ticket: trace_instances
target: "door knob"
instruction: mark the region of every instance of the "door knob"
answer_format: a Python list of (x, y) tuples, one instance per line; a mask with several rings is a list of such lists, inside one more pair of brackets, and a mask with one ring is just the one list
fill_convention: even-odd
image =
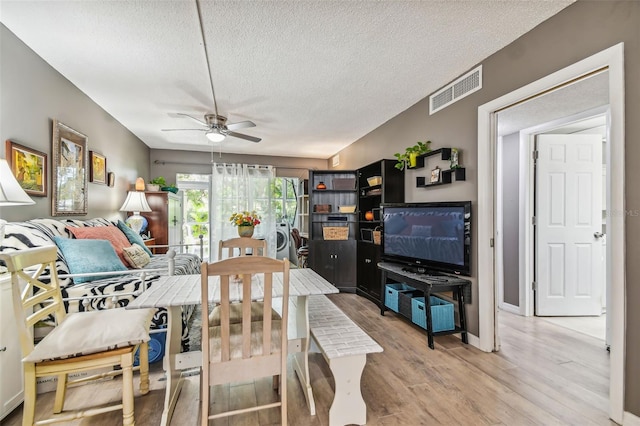
[(594, 238), (598, 239), (603, 237), (604, 235), (603, 233), (595, 231), (593, 235), (594, 235)]

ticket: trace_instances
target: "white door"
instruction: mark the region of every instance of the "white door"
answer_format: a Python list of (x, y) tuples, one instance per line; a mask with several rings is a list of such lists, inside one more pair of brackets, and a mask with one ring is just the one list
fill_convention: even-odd
[(601, 237), (602, 225), (602, 137), (598, 135), (538, 135), (537, 140), (538, 159), (536, 163), (536, 280), (537, 284), (536, 299), (536, 316), (578, 316), (601, 315), (604, 284)]

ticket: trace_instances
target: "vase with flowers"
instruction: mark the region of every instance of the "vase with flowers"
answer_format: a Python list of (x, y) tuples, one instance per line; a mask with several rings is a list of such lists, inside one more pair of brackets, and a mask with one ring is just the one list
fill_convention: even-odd
[(255, 227), (261, 223), (259, 215), (254, 211), (250, 212), (246, 211), (234, 213), (230, 216), (229, 220), (233, 225), (238, 227), (238, 235), (241, 237), (252, 237)]

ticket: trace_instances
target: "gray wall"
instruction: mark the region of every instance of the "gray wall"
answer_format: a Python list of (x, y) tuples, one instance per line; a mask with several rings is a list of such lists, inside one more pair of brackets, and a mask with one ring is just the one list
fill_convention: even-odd
[(160, 150), (152, 149), (150, 155), (150, 178), (158, 176), (164, 176), (168, 182), (174, 182), (177, 173), (211, 174), (211, 161), (218, 163), (232, 163), (270, 165), (276, 167), (276, 175), (283, 177), (296, 177), (300, 179), (308, 179), (308, 169), (328, 169), (328, 162), (324, 159), (318, 159), (285, 157), (216, 153), (212, 157), (211, 153), (190, 151)]
[(519, 188), (519, 160), (520, 152), (519, 133), (505, 136), (502, 140), (502, 160), (500, 166), (502, 170), (503, 224), (502, 238), (503, 250), (503, 301), (515, 306), (519, 306)]
[(124, 201), (129, 184), (134, 182), (137, 176), (147, 177), (149, 170), (149, 151), (148, 147), (17, 38), (5, 26), (0, 24), (0, 157), (5, 158), (5, 140), (9, 139), (20, 144), (44, 152), (49, 156), (48, 197), (32, 197), (36, 202), (35, 206), (12, 207), (0, 207), (0, 217), (9, 221), (24, 220), (39, 217), (51, 217), (51, 204), (52, 122), (53, 118), (88, 136), (88, 150), (94, 150), (106, 156), (108, 171), (115, 172), (116, 182), (114, 187), (88, 183), (88, 215), (84, 218), (103, 217), (113, 218), (121, 215), (118, 210)]
[[(422, 100), (340, 152), (341, 168), (356, 168), (380, 158), (388, 157), (398, 150), (398, 146), (412, 145), (418, 140), (431, 139), (433, 148), (452, 146), (462, 149), (462, 164), (467, 170), (467, 181), (425, 190), (415, 188), (416, 171), (406, 173), (406, 199), (413, 201), (471, 199), (477, 208), (477, 108), (481, 105), (621, 42), (625, 42), (625, 107), (627, 119), (625, 125), (626, 151), (626, 167), (625, 207), (628, 212), (640, 208), (640, 192), (634, 183), (640, 181), (640, 169), (636, 166), (640, 151), (640, 83), (637, 77), (640, 73), (640, 1), (591, 1), (579, 0), (506, 47), (483, 61), (483, 89), (431, 116), (428, 111), (428, 99)], [(640, 363), (631, 361), (640, 359), (640, 328), (633, 326), (640, 323), (640, 310), (633, 308), (640, 299), (640, 262), (635, 261), (640, 257), (640, 218), (628, 216), (626, 222), (626, 283), (627, 310), (626, 323), (625, 410), (640, 416)], [(478, 335), (477, 296), (468, 311), (471, 333)], [(473, 245), (473, 277), (477, 276), (477, 259), (478, 247)], [(473, 221), (473, 236), (477, 237), (477, 222)], [(477, 284), (473, 278), (473, 293), (477, 295)]]

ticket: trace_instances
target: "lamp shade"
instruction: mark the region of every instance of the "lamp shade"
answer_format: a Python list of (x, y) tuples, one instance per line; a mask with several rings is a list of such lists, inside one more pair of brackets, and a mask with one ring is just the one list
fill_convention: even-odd
[(210, 131), (206, 133), (206, 137), (212, 142), (216, 143), (221, 142), (225, 139), (226, 136), (216, 131)]
[[(36, 204), (26, 193), (22, 188), (9, 167), (8, 162), (4, 159), (0, 159), (0, 206), (14, 206)], [(0, 246), (2, 246), (5, 234), (5, 227), (6, 221), (0, 218)]]
[(147, 202), (146, 197), (144, 192), (129, 191), (127, 197), (125, 201), (119, 211), (134, 212), (151, 212), (152, 210)]
[(27, 195), (18, 182), (12, 172), (6, 160), (4, 159), (0, 159), (0, 206), (10, 206), (36, 204), (28, 195)]

